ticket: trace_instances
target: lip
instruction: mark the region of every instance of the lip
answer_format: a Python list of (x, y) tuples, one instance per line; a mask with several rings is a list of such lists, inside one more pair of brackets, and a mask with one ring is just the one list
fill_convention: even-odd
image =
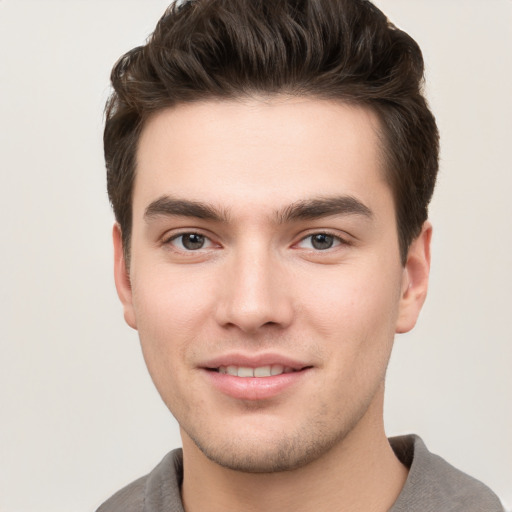
[[(298, 361), (283, 355), (271, 354), (246, 355), (241, 354), (227, 354), (207, 361), (199, 367), (213, 387), (225, 395), (240, 400), (264, 400), (276, 397), (297, 385), (305, 378), (312, 368), (311, 364)], [(213, 370), (222, 366), (232, 366), (256, 367), (278, 365), (293, 369), (293, 372), (267, 377), (241, 377), (219, 373)]]
[(297, 360), (281, 354), (273, 353), (265, 353), (250, 355), (239, 353), (229, 353), (210, 359), (199, 365), (202, 368), (208, 369), (217, 368), (224, 366), (243, 366), (256, 368), (257, 367), (275, 365), (279, 365), (291, 368), (297, 371), (307, 367), (312, 366), (312, 364), (307, 362)]

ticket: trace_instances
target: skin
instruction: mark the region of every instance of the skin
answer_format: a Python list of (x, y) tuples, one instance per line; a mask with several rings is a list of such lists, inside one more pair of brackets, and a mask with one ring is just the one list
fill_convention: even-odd
[[(382, 417), (384, 378), (395, 334), (413, 328), (426, 295), (429, 269), (431, 228), (428, 222), (411, 246), (405, 266), (401, 266), (393, 198), (384, 176), (376, 117), (368, 109), (311, 98), (272, 97), (243, 100), (198, 102), (159, 112), (148, 121), (140, 138), (133, 201), (133, 223), (130, 269), (126, 269), (119, 226), (114, 226), (115, 280), (127, 323), (138, 330), (146, 363), (160, 395), (180, 424), (184, 451), (183, 501), (187, 510), (329, 510), (344, 506), (343, 510), (388, 510), (400, 492), (408, 472), (395, 457), (385, 437)], [(306, 368), (293, 377), (293, 383), (272, 396), (261, 398), (258, 390), (239, 399), (217, 389), (204, 365), (232, 356), (288, 358)], [(301, 204), (339, 197), (355, 201), (364, 211), (340, 208), (311, 217), (285, 215)], [(202, 247), (187, 250), (185, 233), (201, 234)], [(333, 246), (319, 249), (311, 235), (320, 234)], [(190, 202), (199, 203), (208, 211), (190, 210)]]

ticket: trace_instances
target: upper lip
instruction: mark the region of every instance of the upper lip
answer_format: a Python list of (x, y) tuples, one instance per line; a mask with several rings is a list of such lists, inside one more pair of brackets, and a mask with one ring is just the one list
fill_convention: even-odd
[(284, 355), (268, 353), (255, 354), (229, 353), (230, 354), (219, 355), (200, 364), (199, 367), (211, 369), (215, 369), (221, 367), (232, 366), (256, 368), (266, 366), (279, 365), (297, 370), (303, 369), (312, 365)]

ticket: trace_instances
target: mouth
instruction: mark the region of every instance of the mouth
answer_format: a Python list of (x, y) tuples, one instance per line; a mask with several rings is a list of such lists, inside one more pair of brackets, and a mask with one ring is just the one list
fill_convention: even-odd
[(222, 357), (210, 361), (201, 368), (213, 388), (225, 395), (235, 399), (246, 400), (265, 400), (281, 396), (297, 388), (301, 382), (306, 382), (314, 367), (283, 356), (263, 355), (254, 357), (237, 354)]
[(214, 368), (208, 368), (209, 371), (216, 372), (220, 374), (244, 378), (266, 378), (301, 371), (311, 367), (295, 368), (278, 364), (274, 364), (272, 365), (267, 365), (255, 367), (245, 366), (234, 366), (236, 365), (221, 366)]

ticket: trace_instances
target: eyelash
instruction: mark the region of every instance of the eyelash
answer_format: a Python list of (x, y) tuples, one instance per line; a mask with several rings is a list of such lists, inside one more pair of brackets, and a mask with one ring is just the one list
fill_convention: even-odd
[[(171, 236), (164, 239), (162, 243), (164, 245), (173, 245), (172, 242), (181, 238), (183, 239), (186, 236), (194, 236), (201, 237), (206, 242), (212, 245), (214, 244), (208, 236), (196, 231), (186, 231), (174, 234)], [(200, 247), (196, 249), (187, 249), (184, 245), (182, 240), (181, 244), (184, 248), (175, 248), (182, 252), (196, 252), (204, 248)]]
[(315, 252), (322, 252), (327, 251), (331, 249), (334, 249), (339, 246), (347, 246), (351, 244), (345, 239), (333, 233), (326, 231), (317, 231), (311, 233), (306, 236), (301, 238), (299, 242), (295, 246), (309, 239), (311, 240), (311, 245), (313, 245), (313, 237), (318, 236), (323, 236), (331, 238), (333, 242), (332, 246), (321, 249), (313, 247), (309, 249)]
[[(301, 238), (294, 246), (297, 246), (309, 239), (311, 240), (311, 245), (314, 247), (305, 248), (314, 252), (321, 252), (328, 251), (342, 245), (349, 246), (350, 242), (343, 238), (327, 231), (316, 231), (318, 232), (313, 232)], [(186, 236), (195, 236), (200, 237), (211, 246), (215, 243), (208, 236), (196, 231), (184, 231), (173, 235), (164, 239), (162, 243), (164, 245), (169, 245), (173, 246), (172, 242)], [(313, 237), (320, 236), (328, 237), (332, 239), (332, 245), (321, 249), (314, 246)], [(182, 240), (181, 244), (182, 248), (173, 247), (181, 252), (190, 253), (196, 252), (206, 248), (202, 246), (195, 249), (186, 248)], [(207, 249), (211, 247), (206, 247)]]

